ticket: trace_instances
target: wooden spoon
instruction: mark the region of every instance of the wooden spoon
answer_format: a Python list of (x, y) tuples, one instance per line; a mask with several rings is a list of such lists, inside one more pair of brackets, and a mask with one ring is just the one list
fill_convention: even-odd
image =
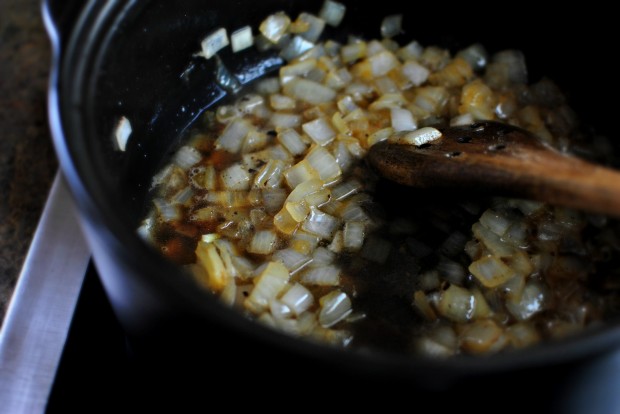
[(442, 137), (422, 146), (381, 142), (371, 147), (367, 159), (371, 166), (383, 177), (405, 185), (422, 188), (460, 189), (533, 199), (573, 208), (620, 217), (620, 172), (591, 163), (548, 147), (527, 131), (510, 125), (494, 122), (480, 122), (467, 126), (451, 127), (442, 130)]

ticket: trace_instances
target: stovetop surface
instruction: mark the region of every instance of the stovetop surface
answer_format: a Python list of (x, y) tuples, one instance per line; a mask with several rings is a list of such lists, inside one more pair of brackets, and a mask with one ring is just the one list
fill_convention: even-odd
[(119, 403), (128, 399), (130, 386), (132, 382), (132, 372), (123, 331), (115, 317), (98, 278), (92, 262), (88, 267), (69, 332), (47, 406), (47, 413), (57, 413), (78, 412), (85, 409), (84, 402), (87, 401), (99, 410), (118, 408)]

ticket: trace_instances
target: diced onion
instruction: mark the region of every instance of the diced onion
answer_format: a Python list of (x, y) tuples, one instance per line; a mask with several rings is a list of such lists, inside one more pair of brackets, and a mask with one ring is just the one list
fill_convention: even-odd
[(515, 247), (503, 242), (501, 238), (496, 234), (488, 229), (479, 222), (472, 225), (472, 231), (475, 237), (484, 244), (485, 247), (494, 255), (501, 258), (508, 258), (515, 255)]
[(393, 143), (401, 144), (406, 145), (412, 145), (421, 146), (431, 142), (437, 140), (442, 137), (442, 133), (435, 128), (431, 127), (424, 127), (417, 130), (410, 132), (403, 132), (399, 134), (394, 134), (387, 140)]
[(309, 215), (302, 225), (302, 229), (325, 239), (330, 239), (337, 229), (340, 224), (338, 219), (328, 214), (324, 213), (315, 207), (311, 207), (311, 211)]
[(340, 112), (341, 112), (345, 115), (350, 113), (360, 108), (355, 103), (351, 97), (351, 96), (346, 95), (341, 98), (337, 103), (338, 108)]
[(331, 127), (328, 121), (324, 118), (319, 118), (312, 121), (306, 123), (302, 125), (302, 128), (307, 135), (314, 141), (320, 145), (326, 145), (335, 139), (336, 133)]
[(299, 34), (311, 42), (316, 42), (320, 37), (324, 29), (325, 24), (324, 20), (316, 16), (306, 12), (302, 12), (298, 17), (297, 22), (302, 22), (300, 23), (308, 28)]
[(488, 55), (484, 47), (480, 44), (476, 43), (458, 52), (456, 56), (461, 58), (468, 62), (468, 63), (475, 71), (482, 70), (486, 66), (488, 59)]
[(292, 275), (299, 270), (305, 267), (313, 259), (306, 255), (301, 253), (296, 250), (291, 248), (276, 251), (273, 255), (273, 259), (281, 261), (290, 271)]
[(319, 247), (315, 249), (313, 254), (312, 261), (310, 264), (311, 267), (322, 267), (330, 265), (334, 262), (335, 256), (333, 252), (328, 249), (324, 247)]
[(266, 77), (268, 78), (263, 78), (257, 81), (256, 88), (256, 92), (263, 95), (267, 95), (277, 93), (280, 91), (280, 80), (276, 77)]
[(409, 110), (400, 108), (391, 108), (391, 118), (392, 126), (393, 130), (397, 132), (402, 131), (409, 131), (417, 129), (417, 124), (412, 114)]
[(228, 125), (220, 137), (216, 141), (216, 145), (220, 148), (232, 153), (238, 153), (240, 150), (246, 136), (251, 129), (251, 127), (244, 119), (236, 119)]
[(289, 17), (283, 12), (278, 12), (268, 17), (260, 24), (259, 29), (263, 36), (267, 39), (273, 43), (276, 43), (285, 35), (289, 25), (291, 22)]
[(475, 297), (468, 290), (456, 285), (450, 285), (450, 287), (441, 293), (441, 296), (437, 308), (438, 312), (443, 316), (453, 321), (461, 323), (469, 321), (473, 316), (476, 304)]
[(370, 110), (375, 111), (384, 109), (399, 108), (405, 105), (407, 102), (403, 95), (400, 93), (386, 93), (374, 101), (369, 107)]
[(272, 253), (275, 249), (278, 239), (277, 235), (273, 231), (267, 230), (262, 230), (254, 233), (254, 235), (248, 247), (248, 252), (256, 254), (262, 254), (264, 255)]
[(329, 25), (335, 27), (339, 26), (344, 17), (346, 11), (346, 7), (344, 4), (330, 0), (325, 0), (319, 13), (319, 17), (325, 21)]
[(201, 44), (202, 52), (202, 56), (209, 59), (215, 55), (219, 51), (225, 47), (229, 45), (229, 41), (226, 30), (225, 28), (220, 28), (215, 31), (211, 34), (204, 38)]
[(197, 246), (196, 251), (197, 260), (198, 262), (206, 272), (208, 278), (205, 282), (209, 287), (217, 291), (222, 289), (228, 284), (229, 275), (217, 249), (214, 243), (200, 241)]
[(469, 270), (484, 286), (492, 288), (499, 286), (515, 276), (514, 271), (500, 260), (493, 256), (490, 255), (473, 262), (469, 267)]
[(346, 222), (345, 225), (343, 234), (344, 236), (344, 246), (346, 250), (352, 251), (356, 251), (360, 250), (362, 246), (364, 241), (365, 231), (365, 227), (364, 223), (356, 222)]
[(385, 51), (372, 56), (368, 59), (373, 77), (378, 77), (383, 76), (399, 65), (397, 58), (389, 51)]
[(309, 285), (324, 286), (337, 286), (340, 281), (340, 269), (335, 266), (332, 265), (328, 266), (311, 268), (305, 271), (304, 272), (300, 280), (305, 284)]
[(319, 313), (319, 322), (323, 327), (328, 328), (345, 319), (352, 311), (352, 307), (350, 299), (345, 293), (335, 289), (334, 291), (320, 298), (321, 310)]
[(126, 145), (130, 136), (132, 132), (131, 122), (124, 116), (120, 118), (115, 129), (114, 135), (115, 137), (117, 146), (120, 151), (126, 151)]
[(152, 235), (152, 231), (155, 225), (153, 216), (149, 216), (140, 223), (142, 224), (138, 227), (137, 232), (138, 236), (148, 243), (154, 243)]
[(316, 68), (317, 64), (317, 59), (308, 59), (306, 60), (296, 61), (296, 62), (289, 64), (280, 68), (280, 79), (283, 84), (297, 77), (307, 77), (312, 70)]
[(315, 146), (306, 157), (306, 159), (309, 164), (317, 173), (320, 179), (327, 182), (341, 175), (342, 172), (338, 163), (331, 153), (321, 146)]
[(259, 189), (270, 188), (278, 188), (283, 180), (283, 172), (286, 166), (284, 162), (280, 160), (274, 160), (270, 160), (256, 173), (253, 184), (255, 188), (261, 188)]
[(415, 61), (408, 61), (402, 66), (401, 70), (402, 74), (410, 81), (413, 86), (419, 86), (423, 84), (428, 78), (431, 72), (425, 67)]
[(279, 94), (272, 94), (270, 98), (270, 104), (273, 109), (278, 110), (290, 110), (295, 108), (296, 104), (295, 100), (289, 97)]
[(315, 45), (314, 43), (305, 39), (301, 36), (294, 36), (292, 39), (281, 52), (280, 54), (285, 60), (290, 61), (298, 57), (314, 47)]
[(436, 341), (426, 337), (423, 337), (418, 340), (416, 344), (416, 348), (421, 354), (439, 358), (448, 357), (454, 354), (454, 351), (444, 345), (441, 344)]
[(385, 38), (390, 38), (396, 36), (402, 32), (402, 22), (403, 14), (398, 14), (396, 15), (386, 16), (383, 20), (381, 24), (381, 35)]
[(281, 298), (281, 302), (288, 306), (295, 315), (299, 315), (309, 309), (312, 305), (314, 301), (314, 297), (310, 291), (302, 285), (296, 282)]
[(468, 325), (466, 325), (461, 334), (461, 339), (462, 347), (466, 350), (473, 353), (481, 353), (489, 351), (494, 344), (499, 341), (502, 334), (501, 328), (492, 320), (488, 319), (486, 320), (478, 321)]
[(304, 254), (311, 254), (317, 246), (319, 242), (319, 238), (315, 235), (303, 232), (305, 231), (298, 230), (293, 236), (290, 241), (290, 246), (298, 251), (302, 252)]
[(245, 190), (249, 189), (251, 184), (252, 174), (243, 166), (239, 164), (235, 164), (223, 171), (220, 175), (225, 188), (231, 190)]
[(412, 60), (418, 60), (422, 55), (424, 48), (415, 40), (398, 50), (398, 55), (403, 61)]
[(534, 327), (529, 324), (525, 323), (518, 323), (508, 327), (506, 331), (510, 338), (511, 344), (517, 348), (521, 348), (532, 345), (536, 343), (541, 339), (540, 336)]
[(512, 221), (506, 217), (495, 211), (489, 209), (484, 212), (480, 218), (480, 223), (487, 228), (492, 231), (499, 236), (503, 236), (511, 225)]
[(446, 258), (442, 258), (437, 265), (437, 269), (444, 279), (452, 283), (458, 284), (462, 283), (466, 276), (465, 270), (461, 264), (455, 261)]
[(492, 86), (500, 84), (513, 83), (527, 83), (527, 69), (524, 56), (522, 52), (514, 50), (508, 50), (496, 53), (493, 57), (492, 62), (487, 66), (486, 79)]
[(272, 115), (269, 124), (276, 128), (292, 128), (296, 127), (300, 125), (302, 120), (302, 117), (296, 114), (284, 113), (277, 112)]
[(366, 43), (362, 41), (352, 43), (348, 44), (342, 47), (340, 51), (342, 59), (346, 63), (354, 62), (365, 57), (367, 53), (367, 47)]
[(368, 56), (373, 56), (379, 54), (379, 53), (388, 51), (388, 50), (384, 45), (383, 43), (377, 40), (372, 40), (368, 42)]
[(274, 213), (280, 210), (287, 196), (286, 190), (277, 188), (279, 189), (273, 189), (266, 191), (262, 192), (263, 201), (265, 209), (268, 213)]
[(318, 178), (319, 178), (318, 172), (312, 167), (308, 161), (304, 159), (292, 167), (286, 170), (284, 174), (289, 187), (294, 188), (303, 182)]
[(270, 262), (255, 280), (255, 286), (250, 295), (246, 300), (244, 304), (246, 308), (254, 312), (259, 313), (267, 309), (271, 300), (275, 299), (280, 292), (284, 289), (288, 282), (289, 278), (289, 273), (282, 263), (278, 262)]
[(232, 49), (234, 53), (248, 48), (252, 46), (254, 42), (254, 39), (252, 33), (252, 28), (249, 26), (244, 26), (231, 34), (231, 43)]
[(336, 94), (334, 90), (314, 81), (300, 78), (294, 78), (286, 83), (283, 87), (284, 93), (296, 99), (315, 105), (331, 101), (335, 98)]
[[(600, 291), (589, 291), (589, 276), (598, 275), (597, 263), (620, 251), (620, 239), (604, 220), (538, 202), (499, 198), (422, 209), (424, 217), (392, 216), (373, 201), (372, 193), (380, 184), (363, 159), (370, 147), (380, 141), (425, 147), (440, 139), (444, 125), (476, 127), (474, 121), (496, 119), (525, 128), (547, 144), (567, 151), (578, 123), (557, 86), (546, 79), (528, 87), (525, 61), (521, 52), (508, 50), (489, 57), (481, 44), (471, 45), (452, 58), (449, 50), (434, 46), (424, 47), (414, 40), (402, 48), (393, 38), (402, 33), (402, 14), (386, 16), (381, 25), (382, 39), (366, 41), (351, 34), (345, 42), (318, 41), (326, 25), (339, 26), (347, 7), (335, 0), (325, 0), (318, 16), (303, 12), (293, 21), (282, 11), (263, 20), (255, 37), (250, 26), (241, 27), (228, 38), (225, 28), (218, 29), (202, 40), (200, 56), (211, 59), (212, 76), (221, 89), (233, 95), (250, 79), (228, 70), (218, 52), (231, 43), (233, 54), (254, 45), (282, 64), (278, 76), (256, 81), (253, 91), (215, 109), (207, 109), (201, 119), (207, 130), (191, 132), (195, 140), (172, 155), (172, 162), (152, 179), (157, 188), (151, 211), (137, 232), (173, 260), (184, 262), (194, 256), (197, 263), (185, 266), (196, 282), (269, 327), (346, 347), (353, 337), (350, 331), (332, 327), (357, 323), (366, 316), (358, 310), (354, 316), (348, 291), (365, 301), (373, 289), (385, 283), (389, 291), (401, 286), (426, 322), (420, 329), (404, 325), (402, 331), (414, 336), (402, 341), (429, 355), (446, 356), (464, 353), (490, 353), (529, 345), (546, 338), (569, 334), (602, 317), (608, 303), (600, 294), (617, 287), (612, 275), (600, 275)], [(111, 137), (117, 150), (124, 151), (133, 129), (126, 117), (121, 117)], [(398, 260), (410, 277), (367, 279), (380, 266), (391, 269)], [(604, 159), (610, 147), (609, 140), (597, 139), (583, 154)], [(463, 226), (474, 221), (470, 231)]]
[(538, 283), (530, 282), (525, 287), (520, 297), (516, 299), (509, 298), (506, 303), (506, 307), (513, 316), (519, 320), (526, 320), (543, 309), (545, 296), (541, 287)]
[(158, 213), (162, 220), (167, 222), (170, 221), (179, 220), (181, 217), (181, 213), (177, 205), (171, 204), (161, 199), (157, 198), (153, 200), (153, 201)]
[(333, 189), (331, 193), (334, 200), (342, 200), (361, 191), (362, 185), (359, 181), (355, 180), (349, 180), (340, 184)]
[(470, 113), (466, 113), (466, 114), (459, 115), (455, 117), (450, 120), (450, 126), (463, 126), (472, 124), (474, 122), (474, 118)]
[(270, 302), (269, 307), (270, 312), (276, 321), (276, 323), (278, 326), (280, 321), (284, 319), (289, 319), (293, 314), (291, 308), (280, 300), (275, 299)]
[(201, 160), (202, 156), (195, 148), (187, 146), (182, 146), (177, 152), (173, 158), (173, 161), (176, 165), (185, 170), (189, 168)]

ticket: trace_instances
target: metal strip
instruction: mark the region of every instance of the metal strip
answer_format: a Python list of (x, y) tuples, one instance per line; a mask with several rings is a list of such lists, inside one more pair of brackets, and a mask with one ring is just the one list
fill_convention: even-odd
[(8, 413), (44, 413), (48, 399), (65, 343), (74, 311), (90, 257), (90, 253), (78, 222), (73, 201), (59, 172), (55, 179), (9, 306), (0, 336), (0, 411)]

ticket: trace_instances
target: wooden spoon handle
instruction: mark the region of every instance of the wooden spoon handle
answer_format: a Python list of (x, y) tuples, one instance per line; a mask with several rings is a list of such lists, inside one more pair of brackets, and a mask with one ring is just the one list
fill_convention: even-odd
[(511, 151), (510, 155), (493, 157), (492, 164), (488, 157), (477, 154), (465, 155), (462, 160), (462, 169), (479, 169), (478, 174), (487, 174), (494, 187), (501, 192), (592, 212), (620, 217), (620, 173), (614, 170), (590, 163), (572, 156), (566, 155), (550, 150), (542, 150), (531, 148), (521, 148)]
[(461, 189), (534, 199), (573, 208), (620, 217), (620, 172), (591, 163), (546, 147), (525, 130), (497, 123), (484, 123), (482, 127), (468, 129), (462, 128), (448, 128), (441, 139), (431, 145), (420, 147), (382, 142), (372, 147), (368, 155), (368, 162), (384, 177), (402, 184), (423, 188)]

